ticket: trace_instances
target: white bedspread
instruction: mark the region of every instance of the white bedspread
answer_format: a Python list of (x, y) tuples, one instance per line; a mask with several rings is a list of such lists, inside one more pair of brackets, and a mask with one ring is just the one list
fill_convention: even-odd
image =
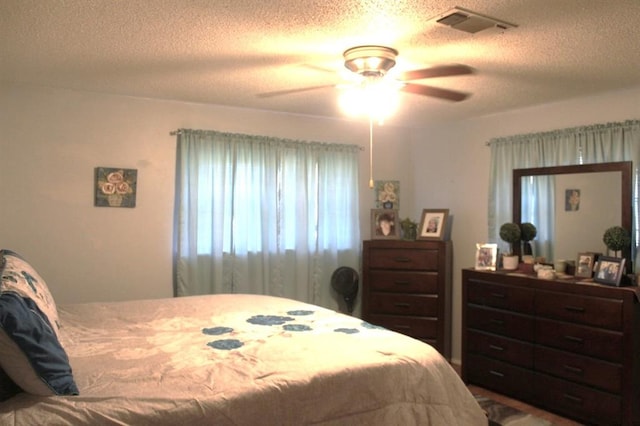
[(137, 425), (368, 425), (486, 425), (487, 421), (481, 409), (448, 363), (430, 346), (408, 337), (369, 325), (361, 320), (312, 305), (281, 298), (251, 295), (215, 295), (156, 300), (72, 305), (59, 307), (63, 343), (68, 353), (80, 396), (39, 397), (22, 394), (0, 404), (0, 425), (89, 425), (112, 424)]

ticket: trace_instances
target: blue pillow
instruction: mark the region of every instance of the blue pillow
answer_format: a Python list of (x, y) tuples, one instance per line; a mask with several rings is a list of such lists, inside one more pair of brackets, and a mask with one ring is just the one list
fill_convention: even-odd
[(23, 391), (12, 381), (5, 371), (0, 368), (0, 402), (5, 400)]
[(26, 299), (12, 293), (5, 293), (0, 296), (0, 324), (5, 335), (0, 335), (0, 363), (9, 377), (26, 392), (41, 395), (78, 395), (78, 390), (74, 380), (67, 355), (47, 319), (31, 299)]
[[(45, 282), (33, 267), (19, 255), (9, 250), (0, 250), (0, 369), (20, 388), (26, 392), (37, 395), (68, 395), (78, 394), (67, 355), (58, 338), (59, 328), (57, 308)], [(1, 381), (0, 395), (4, 392), (9, 395), (15, 390), (9, 382)]]
[(23, 257), (16, 253), (6, 249), (0, 251), (1, 278), (0, 285), (0, 291), (2, 294), (9, 292), (17, 294), (24, 298), (32, 299), (40, 310), (46, 317), (53, 328), (54, 333), (57, 335), (59, 330), (59, 323), (57, 309), (56, 305), (45, 281), (32, 266)]

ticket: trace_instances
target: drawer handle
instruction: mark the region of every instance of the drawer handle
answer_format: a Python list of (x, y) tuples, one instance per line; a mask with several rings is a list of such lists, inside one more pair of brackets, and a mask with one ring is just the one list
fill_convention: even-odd
[(582, 375), (584, 370), (578, 367), (575, 367), (568, 365), (564, 365), (563, 368), (567, 371), (573, 373)]
[(506, 297), (504, 293), (491, 293), (491, 296), (495, 298), (504, 299)]
[(583, 401), (583, 399), (579, 397), (573, 395), (567, 394), (563, 394), (563, 396), (565, 399), (574, 403), (578, 403), (578, 404), (582, 405)]
[(584, 339), (582, 339), (582, 338), (569, 335), (565, 335), (564, 338), (565, 339), (572, 342), (582, 344), (584, 343)]
[(504, 325), (504, 321), (503, 320), (495, 319), (490, 319), (490, 321), (489, 322), (496, 325), (502, 326)]
[(565, 310), (572, 312), (580, 313), (584, 313), (585, 312), (585, 308), (577, 306), (565, 306)]
[(403, 286), (411, 284), (410, 283), (410, 281), (394, 281), (394, 284), (397, 285), (403, 285)]
[(504, 373), (499, 372), (494, 370), (490, 370), (489, 373), (494, 376), (502, 378), (505, 376)]
[(397, 257), (396, 257), (393, 259), (397, 262), (403, 263), (407, 263), (411, 262), (411, 258), (399, 256)]
[(402, 308), (409, 308), (410, 306), (410, 304), (408, 303), (402, 303), (398, 302), (394, 304), (395, 307)]
[(503, 347), (491, 344), (490, 343), (489, 348), (496, 351), (504, 351), (504, 349)]

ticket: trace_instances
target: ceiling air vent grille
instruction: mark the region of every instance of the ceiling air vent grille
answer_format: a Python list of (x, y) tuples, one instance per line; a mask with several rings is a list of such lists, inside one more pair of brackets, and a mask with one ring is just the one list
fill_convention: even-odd
[(493, 28), (503, 31), (508, 29), (517, 27), (517, 25), (479, 14), (459, 7), (456, 7), (448, 11), (433, 18), (437, 23), (462, 31), (469, 33), (476, 33), (480, 31)]

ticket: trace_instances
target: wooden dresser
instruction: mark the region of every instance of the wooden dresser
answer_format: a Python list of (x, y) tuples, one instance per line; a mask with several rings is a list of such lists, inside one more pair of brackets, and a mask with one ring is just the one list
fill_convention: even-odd
[(640, 308), (638, 287), (613, 287), (578, 281), (572, 277), (567, 280), (544, 280), (525, 275), (502, 272), (489, 272), (466, 269), (462, 271), (462, 377), (465, 382), (475, 384), (555, 412), (587, 424), (626, 425), (640, 425)]
[(452, 266), (452, 245), (450, 241), (433, 241), (372, 240), (363, 242), (363, 275), (362, 314), (365, 321), (405, 334), (428, 343), (434, 347), (448, 360), (451, 355), (451, 288)]

